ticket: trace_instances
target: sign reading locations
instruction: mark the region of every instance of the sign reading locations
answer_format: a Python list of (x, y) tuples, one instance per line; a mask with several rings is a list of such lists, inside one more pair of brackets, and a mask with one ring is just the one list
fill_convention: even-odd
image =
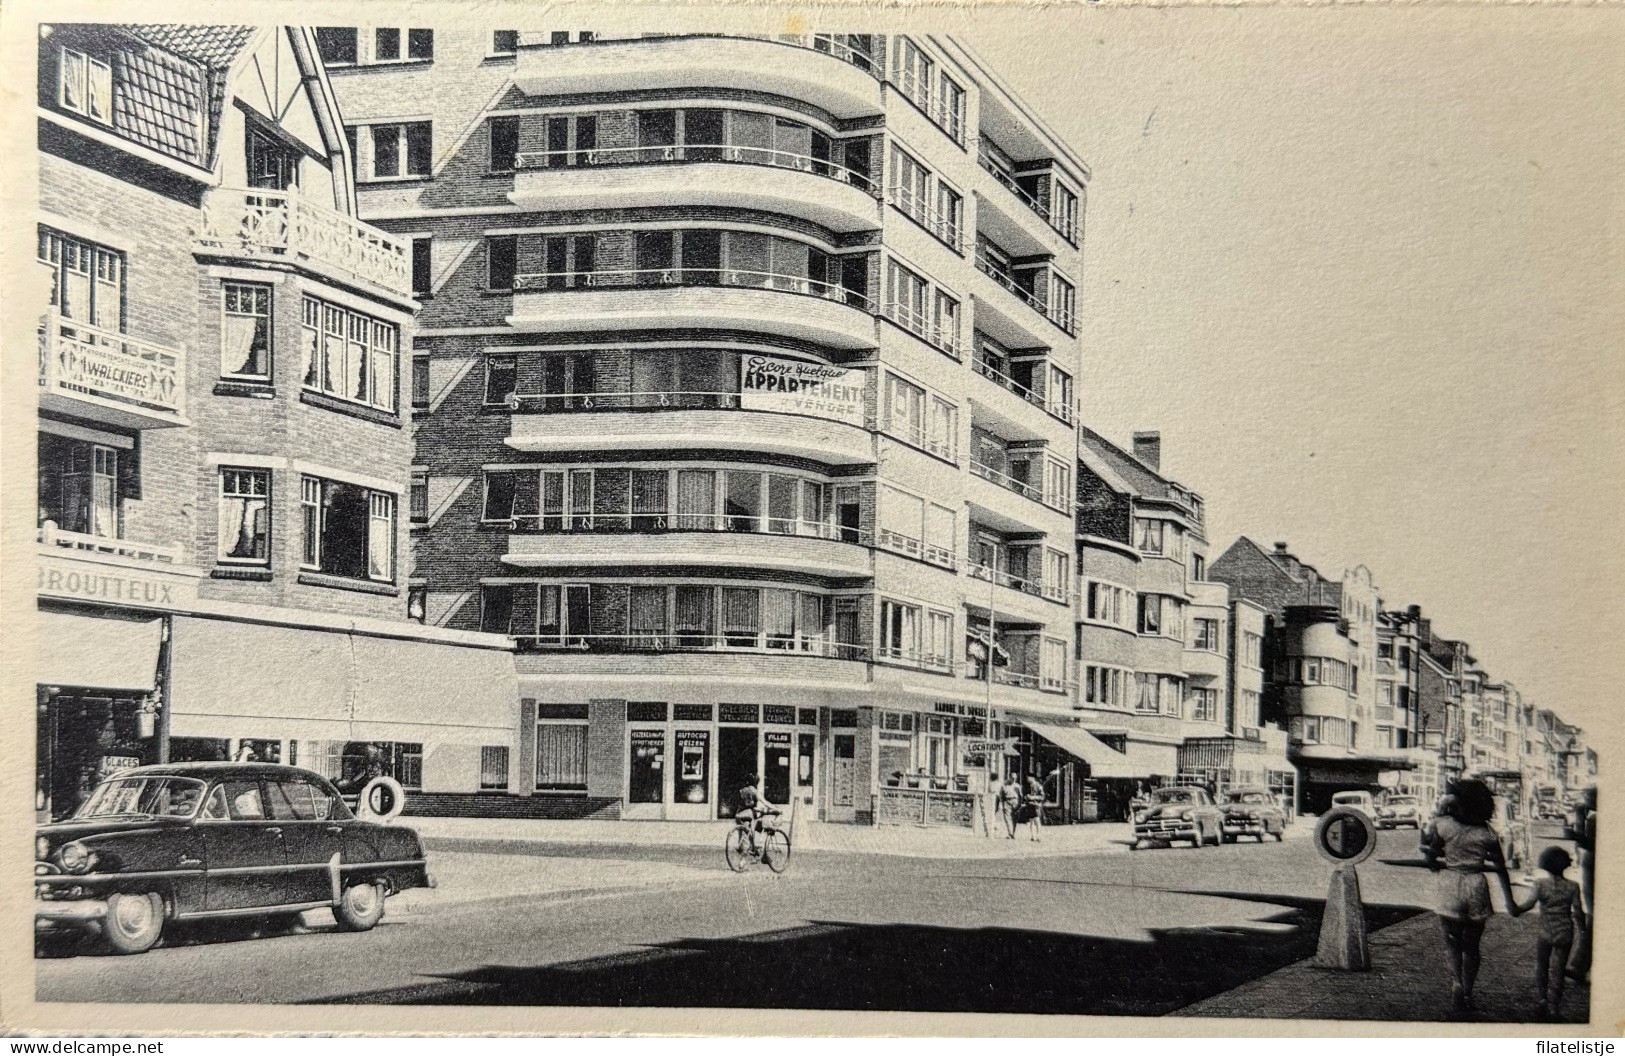
[(1315, 847), (1324, 858), (1336, 865), (1353, 865), (1365, 860), (1375, 851), (1377, 842), (1375, 826), (1370, 818), (1358, 810), (1339, 808), (1325, 813), (1317, 825), (1314, 837)]
[(746, 356), (741, 359), (741, 405), (743, 409), (807, 415), (863, 427), (865, 421), (866, 371), (760, 356)]

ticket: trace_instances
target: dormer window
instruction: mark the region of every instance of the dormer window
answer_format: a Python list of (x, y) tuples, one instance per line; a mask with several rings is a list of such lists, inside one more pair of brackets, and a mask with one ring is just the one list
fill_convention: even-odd
[(59, 79), (59, 104), (65, 109), (105, 124), (112, 125), (112, 73), (109, 65), (84, 53), (64, 47), (61, 51)]
[(255, 189), (286, 190), (298, 186), (299, 153), (261, 130), (251, 127), (246, 132), (247, 172), (248, 186)]

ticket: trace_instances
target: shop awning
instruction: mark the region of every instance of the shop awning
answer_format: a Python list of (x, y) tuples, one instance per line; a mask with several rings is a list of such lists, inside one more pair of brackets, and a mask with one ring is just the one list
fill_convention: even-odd
[(36, 613), (37, 653), (35, 663), (37, 684), (143, 693), (154, 691), (162, 621), (155, 619), (137, 621), (42, 611)]
[(1149, 776), (1137, 772), (1125, 755), (1112, 748), (1081, 727), (1051, 719), (1025, 716), (1019, 719), (1029, 730), (1089, 764), (1091, 776), (1097, 778), (1131, 778)]

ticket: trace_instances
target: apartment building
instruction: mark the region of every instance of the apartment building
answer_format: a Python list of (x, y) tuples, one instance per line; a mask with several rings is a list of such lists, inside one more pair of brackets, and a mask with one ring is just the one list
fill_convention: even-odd
[(413, 312), (408, 244), (356, 220), (345, 138), (311, 31), (294, 27), (42, 25), (39, 48), (39, 353), (37, 598), (38, 812), (56, 818), (70, 812), (99, 779), (126, 767), (165, 760), (244, 758), (302, 763), (341, 779), (389, 771), (413, 787), (477, 788), (482, 745), (509, 743), (513, 689), (509, 643), (494, 636), (426, 628), (406, 620), (408, 558), (405, 508), (412, 454), (402, 393)]
[(504, 634), (517, 643), (516, 758), (504, 792), (476, 809), (549, 816), (697, 819), (730, 816), (736, 789), (760, 774), (769, 801), (809, 803), (827, 820), (968, 824), (985, 775), (1035, 767), (1030, 726), (1070, 725), (1077, 305), (1086, 165), (958, 42), (931, 37), (654, 35), (622, 37), (543, 27), (346, 26), (317, 29), (324, 62), (341, 103), (362, 217), (411, 247), (411, 284), (421, 306), (411, 350), (410, 398), (418, 416), (412, 485), (413, 611), (428, 627)]
[(1295, 776), (1285, 757), (1285, 732), (1262, 721), (1265, 609), (1244, 599), (1232, 599), (1228, 586), (1209, 578), (1202, 497), (1161, 474), (1161, 436), (1153, 431), (1134, 434), (1132, 453), (1079, 426), (1077, 553), (1080, 580), (1075, 659), (1079, 673), (1078, 705), (1089, 741), (1076, 750), (1087, 760), (1103, 817), (1122, 818), (1136, 792), (1178, 779), (1219, 789), (1240, 785), (1270, 785), (1290, 804), (1294, 799)]
[(1340, 790), (1383, 787), (1385, 776), (1414, 768), (1411, 757), (1376, 738), (1378, 615), (1382, 606), (1370, 571), (1361, 565), (1345, 571), (1339, 581), (1330, 580), (1293, 554), (1284, 542), (1267, 551), (1243, 535), (1210, 565), (1210, 578), (1228, 584), (1232, 593), (1266, 609), (1265, 651), (1268, 670), (1264, 703), (1265, 717), (1286, 723), (1290, 738), (1289, 755), (1299, 770), (1299, 809), (1318, 813), (1328, 807), (1331, 795)]
[(1399, 750), (1409, 756), (1413, 768), (1385, 775), (1384, 784), (1398, 792), (1417, 796), (1424, 806), (1433, 804), (1446, 786), (1444, 762), (1441, 756), (1443, 737), (1427, 735), (1423, 717), (1421, 683), (1426, 643), (1431, 633), (1431, 622), (1422, 615), (1421, 606), (1413, 605), (1404, 610), (1379, 612), (1377, 623), (1378, 634), (1374, 742), (1377, 747)]

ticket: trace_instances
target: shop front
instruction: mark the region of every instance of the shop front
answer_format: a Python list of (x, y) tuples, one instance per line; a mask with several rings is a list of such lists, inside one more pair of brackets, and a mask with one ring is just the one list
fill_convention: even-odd
[(974, 828), (987, 805), (985, 794), (1005, 772), (1016, 772), (1015, 728), (995, 721), (990, 730), (984, 706), (953, 702), (934, 702), (928, 712), (880, 708), (872, 710), (874, 756), (876, 761), (872, 819), (877, 823)]
[(649, 701), (626, 702), (625, 801), (621, 816), (628, 819), (702, 820), (732, 818), (738, 808), (738, 792), (749, 784), (757, 783), (768, 802), (787, 810), (793, 798), (811, 796), (817, 786), (820, 724), (829, 722), (829, 708), (747, 703), (692, 704)]

